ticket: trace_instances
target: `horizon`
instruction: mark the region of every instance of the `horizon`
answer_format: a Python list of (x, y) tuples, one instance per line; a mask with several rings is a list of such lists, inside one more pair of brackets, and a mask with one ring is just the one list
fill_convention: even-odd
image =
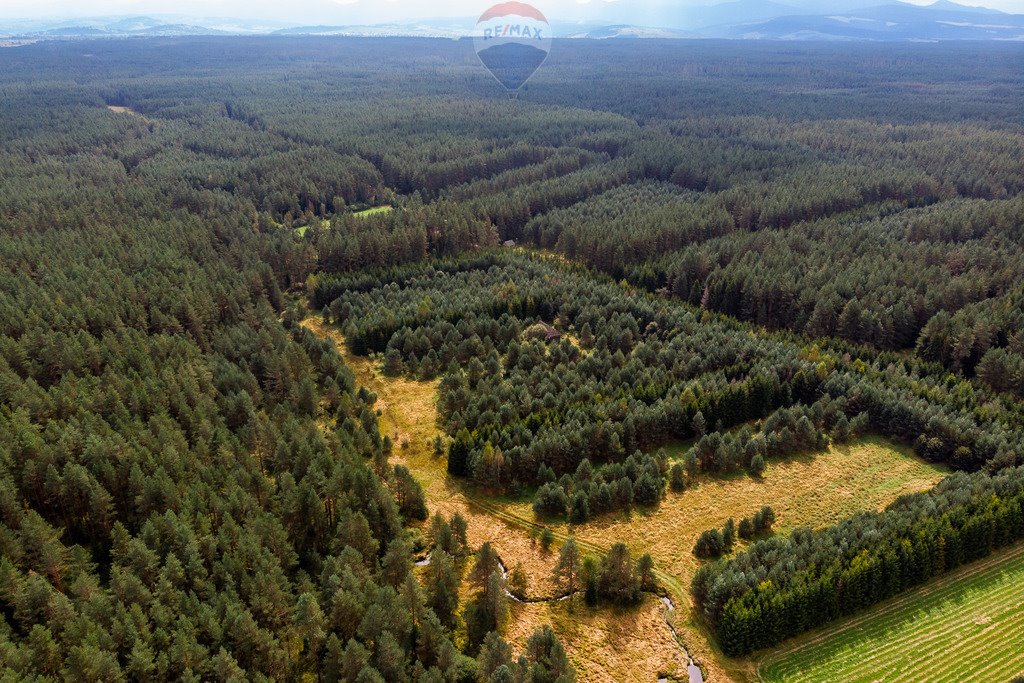
[[(372, 25), (474, 17), (491, 4), (493, 0), (449, 0), (430, 13), (423, 13), (422, 4), (409, 0), (389, 0), (383, 3), (376, 0), (295, 0), (285, 8), (272, 0), (90, 0), (73, 2), (69, 0), (8, 0), (0, 10), (0, 19), (8, 21), (67, 21), (136, 16), (189, 18), (195, 20), (223, 20), (230, 19), (295, 26), (323, 24), (348, 25)], [(686, 28), (686, 13), (726, 4), (736, 0), (643, 0), (627, 2), (623, 0), (536, 0), (534, 4), (551, 19), (566, 22), (618, 23), (661, 28)], [(785, 5), (793, 8), (794, 14), (848, 12), (872, 6), (902, 3), (923, 6), (935, 5), (935, 0), (830, 0), (826, 6), (812, 0), (764, 0), (764, 5)], [(1016, 14), (1024, 14), (1024, 0), (967, 0), (956, 4), (971, 8), (981, 8)]]

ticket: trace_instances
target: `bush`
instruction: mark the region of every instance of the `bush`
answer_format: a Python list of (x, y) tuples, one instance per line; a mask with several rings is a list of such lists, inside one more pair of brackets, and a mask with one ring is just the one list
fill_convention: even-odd
[(545, 526), (540, 535), (540, 542), (542, 550), (546, 552), (549, 550), (554, 541), (554, 535), (551, 529)]
[(702, 559), (713, 559), (721, 556), (724, 548), (724, 544), (721, 532), (716, 529), (703, 532), (699, 538), (693, 550), (694, 555)]
[(670, 473), (670, 483), (671, 489), (675, 492), (683, 492), (686, 488), (685, 469), (682, 463), (676, 462), (672, 467)]
[(581, 491), (577, 491), (572, 498), (571, 508), (569, 518), (572, 523), (576, 524), (585, 523), (590, 518), (590, 512), (588, 498), (586, 494)]
[(763, 474), (766, 467), (764, 459), (759, 453), (752, 458), (749, 470), (752, 476), (760, 478)]
[(546, 483), (538, 490), (533, 503), (533, 508), (536, 515), (542, 517), (548, 517), (565, 516), (569, 502), (565, 492), (560, 486), (554, 483)]

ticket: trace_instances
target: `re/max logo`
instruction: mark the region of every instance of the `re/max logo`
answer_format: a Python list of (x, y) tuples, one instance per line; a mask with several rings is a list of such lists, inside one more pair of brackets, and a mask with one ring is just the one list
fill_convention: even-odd
[(519, 37), (530, 38), (538, 40), (542, 40), (542, 29), (525, 25), (511, 24), (507, 24), (503, 26), (497, 26), (493, 28), (485, 28), (483, 36), (485, 40), (493, 38), (510, 37)]

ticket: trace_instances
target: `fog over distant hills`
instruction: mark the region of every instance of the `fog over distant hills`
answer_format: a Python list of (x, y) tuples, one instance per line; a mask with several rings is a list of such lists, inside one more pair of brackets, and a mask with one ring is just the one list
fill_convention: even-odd
[[(985, 40), (1024, 41), (1024, 13), (1012, 14), (982, 7), (971, 7), (944, 0), (926, 6), (897, 2), (880, 4), (875, 0), (832, 0), (824, 3), (808, 0), (738, 0), (703, 6), (673, 5), (661, 0), (631, 0), (627, 2), (607, 2), (589, 14), (578, 9), (573, 17), (550, 17), (556, 38), (696, 38), (847, 41), (906, 41)], [(407, 36), (457, 38), (468, 36), (476, 20), (472, 16), (435, 18), (377, 23), (293, 23), (260, 19), (195, 17), (176, 15), (85, 17), (62, 19), (0, 20), (0, 37), (10, 39), (113, 38), (188, 35), (298, 35)]]

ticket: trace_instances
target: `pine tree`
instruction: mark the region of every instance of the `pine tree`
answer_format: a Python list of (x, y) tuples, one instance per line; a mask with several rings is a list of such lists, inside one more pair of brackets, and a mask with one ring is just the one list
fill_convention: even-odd
[(477, 659), (478, 676), (487, 682), (498, 669), (503, 667), (508, 668), (512, 666), (512, 647), (495, 631), (491, 631), (485, 637)]
[(434, 611), (443, 625), (450, 629), (455, 627), (455, 617), (458, 604), (458, 593), (460, 581), (453, 557), (441, 549), (436, 549), (431, 555), (428, 589), (428, 604)]
[(749, 470), (751, 475), (758, 478), (762, 476), (765, 470), (765, 462), (763, 456), (757, 453), (751, 460)]
[(570, 507), (569, 519), (572, 524), (581, 524), (586, 522), (590, 517), (589, 501), (587, 495), (582, 491), (578, 491), (574, 493)]
[(486, 587), (487, 582), (492, 573), (499, 569), (500, 560), (496, 552), (489, 541), (484, 543), (476, 554), (473, 567), (470, 576), (470, 581), (479, 588)]
[(580, 553), (574, 537), (570, 536), (562, 546), (557, 564), (554, 569), (552, 578), (555, 583), (562, 586), (565, 594), (569, 595), (569, 612), (573, 610), (573, 596), (577, 588), (577, 583), (580, 571)]
[(554, 535), (549, 527), (544, 527), (540, 534), (540, 541), (541, 547), (544, 552), (548, 551), (554, 541)]
[(637, 572), (639, 579), (642, 590), (654, 590), (656, 587), (656, 583), (654, 567), (654, 560), (650, 554), (644, 553), (637, 562)]
[(598, 570), (597, 581), (598, 591), (600, 596), (617, 604), (633, 604), (639, 600), (640, 594), (640, 582), (627, 545), (619, 543), (614, 545), (602, 559)]
[(672, 465), (670, 476), (670, 487), (675, 492), (683, 492), (686, 488), (686, 477), (684, 465), (679, 462), (677, 462)]
[(383, 371), (386, 376), (393, 377), (399, 376), (404, 372), (405, 368), (400, 352), (395, 348), (390, 348), (385, 352)]
[(700, 410), (693, 416), (692, 425), (694, 436), (699, 439), (705, 436), (707, 432), (707, 426), (704, 414)]
[(733, 518), (729, 518), (724, 525), (722, 533), (722, 544), (723, 552), (727, 553), (731, 552), (735, 543), (736, 533), (736, 526)]
[(462, 428), (449, 445), (447, 468), (450, 475), (463, 477), (469, 474), (469, 461), (471, 450), (471, 438), (468, 430)]

